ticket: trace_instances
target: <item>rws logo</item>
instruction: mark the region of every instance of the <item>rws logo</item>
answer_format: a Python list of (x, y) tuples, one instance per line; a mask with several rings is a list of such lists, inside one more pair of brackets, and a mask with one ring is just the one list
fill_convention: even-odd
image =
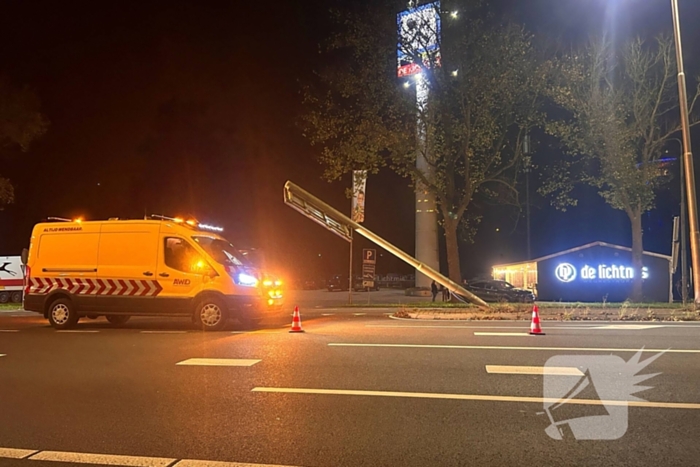
[(175, 286), (188, 286), (191, 284), (191, 280), (189, 279), (174, 279), (173, 284)]

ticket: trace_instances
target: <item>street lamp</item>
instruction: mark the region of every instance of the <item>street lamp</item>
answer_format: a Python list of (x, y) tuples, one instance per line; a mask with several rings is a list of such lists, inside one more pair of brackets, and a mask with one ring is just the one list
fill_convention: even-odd
[(671, 0), (672, 7), (678, 76), (679, 95), (683, 144), (683, 163), (685, 171), (685, 179), (690, 237), (692, 272), (694, 299), (695, 304), (700, 304), (700, 232), (698, 228), (697, 203), (695, 186), (694, 167), (692, 155), (686, 84), (683, 61), (678, 4), (678, 0)]

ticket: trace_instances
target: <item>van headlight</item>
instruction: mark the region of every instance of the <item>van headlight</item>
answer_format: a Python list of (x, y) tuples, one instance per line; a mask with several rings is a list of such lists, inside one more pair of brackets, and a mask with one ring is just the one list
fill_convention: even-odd
[(259, 282), (257, 278), (249, 274), (245, 273), (239, 273), (237, 277), (237, 284), (239, 285), (251, 287), (255, 287), (259, 284), (257, 283)]

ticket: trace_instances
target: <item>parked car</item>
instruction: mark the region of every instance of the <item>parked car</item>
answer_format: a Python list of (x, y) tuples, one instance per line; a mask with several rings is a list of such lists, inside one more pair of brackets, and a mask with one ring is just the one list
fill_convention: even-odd
[[(349, 286), (349, 282), (347, 276), (340, 275), (336, 275), (329, 280), (327, 284), (327, 289), (329, 292), (338, 291), (348, 291)], [(379, 291), (378, 285), (376, 281), (374, 287), (370, 288), (363, 285), (363, 278), (360, 276), (356, 276), (353, 281), (353, 291), (357, 292), (370, 291)]]
[(318, 281), (312, 279), (308, 279), (303, 282), (302, 287), (305, 290), (316, 290), (320, 288), (321, 288)]
[(374, 282), (374, 286), (370, 288), (371, 287), (365, 287), (363, 283), (363, 277), (359, 276), (360, 277), (355, 277), (353, 284), (353, 290), (356, 292), (360, 292), (379, 291), (379, 289), (378, 284), (376, 280)]
[(465, 288), (486, 302), (515, 302), (532, 303), (535, 299), (535, 295), (529, 290), (516, 288), (511, 284), (505, 281), (499, 280), (476, 280), (468, 283)]
[(327, 289), (329, 292), (338, 291), (347, 291), (349, 287), (349, 282), (347, 276), (337, 275), (331, 277), (327, 282)]

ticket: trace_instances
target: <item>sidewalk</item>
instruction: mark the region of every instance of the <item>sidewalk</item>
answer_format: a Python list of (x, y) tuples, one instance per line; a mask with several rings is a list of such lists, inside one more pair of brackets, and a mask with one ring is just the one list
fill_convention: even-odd
[[(604, 307), (584, 304), (574, 304), (563, 306), (543, 306), (539, 307), (540, 320), (559, 321), (700, 321), (700, 310), (694, 310), (690, 307), (670, 306), (666, 308), (656, 305), (615, 304)], [(393, 316), (399, 318), (429, 320), (517, 320), (530, 321), (532, 316), (532, 305), (520, 304), (496, 304), (488, 311), (473, 309), (420, 309), (405, 307), (397, 311)]]

